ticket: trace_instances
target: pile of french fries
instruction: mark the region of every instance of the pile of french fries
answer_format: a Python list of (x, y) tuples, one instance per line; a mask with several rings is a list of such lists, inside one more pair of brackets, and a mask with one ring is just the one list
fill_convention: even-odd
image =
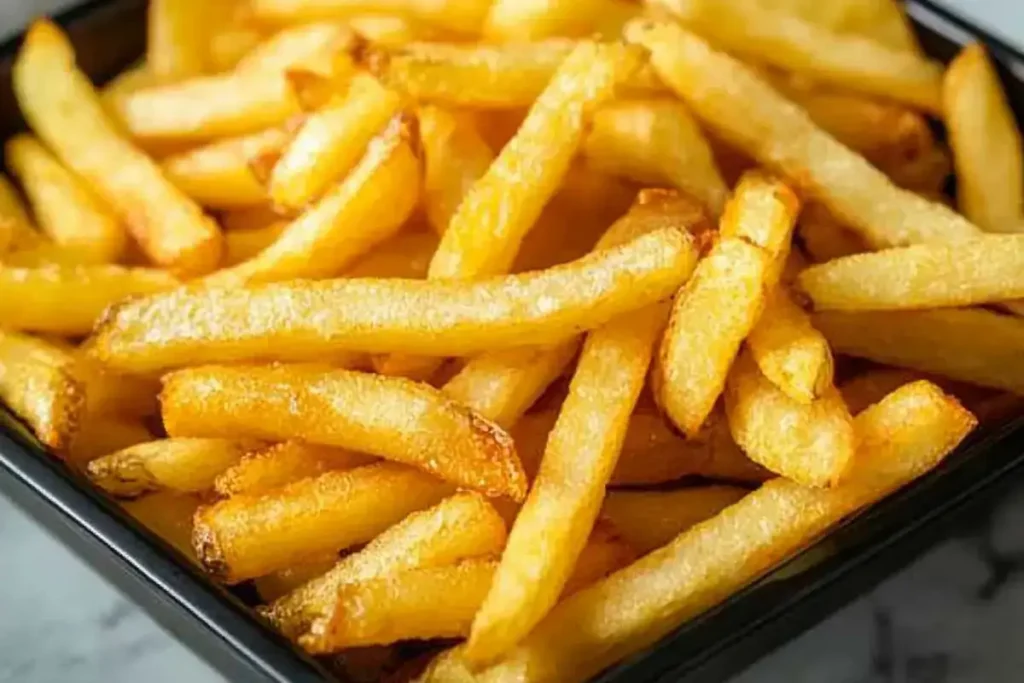
[[(1020, 411), (1024, 380), (1024, 179), (1020, 134), (985, 48), (971, 44), (946, 68), (924, 56), (893, 0), (437, 0), (152, 0), (146, 58), (99, 90), (79, 69), (68, 37), (46, 19), (30, 27), (13, 69), (13, 86), (29, 130), (5, 142), (8, 179), (0, 187), (0, 398), (46, 446), (221, 583), (255, 582), (266, 621), (311, 653), (371, 667), (360, 675), (439, 681), (574, 681), (586, 679), (762, 576), (836, 524), (935, 467), (976, 425)], [(437, 641), (428, 657), (402, 663), (391, 646), (407, 640)], [(955, 168), (956, 201), (944, 194)]]

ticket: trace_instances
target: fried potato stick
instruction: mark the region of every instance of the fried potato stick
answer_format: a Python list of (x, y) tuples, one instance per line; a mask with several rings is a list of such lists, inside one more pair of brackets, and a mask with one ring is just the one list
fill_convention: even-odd
[(247, 453), (237, 462), (219, 472), (213, 484), (216, 492), (226, 497), (241, 494), (259, 495), (303, 479), (314, 477), (329, 471), (353, 469), (374, 462), (375, 458), (339, 448), (306, 443), (301, 441), (287, 441)]

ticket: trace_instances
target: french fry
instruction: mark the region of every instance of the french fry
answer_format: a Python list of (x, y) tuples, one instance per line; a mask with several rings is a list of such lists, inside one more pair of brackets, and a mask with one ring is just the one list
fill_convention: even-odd
[(497, 0), (490, 8), (484, 28), (485, 37), (496, 42), (515, 40), (534, 40), (559, 36), (587, 37), (596, 34), (603, 34), (613, 39), (618, 38), (622, 26), (631, 18), (639, 13), (638, 8), (623, 0), (511, 0)]
[[(373, 137), (378, 134), (399, 110), (401, 102), (397, 93), (382, 86), (373, 76), (357, 73), (353, 78), (346, 93), (307, 117), (273, 169), (268, 186), (270, 197), (279, 206), (297, 211), (320, 197), (338, 180), (353, 170)], [(390, 201), (381, 199), (382, 204)]]
[(105, 84), (100, 91), (101, 101), (109, 112), (115, 114), (118, 109), (120, 101), (127, 95), (145, 87), (149, 87), (158, 81), (144, 61), (126, 69)]
[(30, 427), (40, 442), (58, 451), (67, 450), (79, 428), (85, 413), (86, 401), (86, 388), (74, 372), (73, 359), (62, 350), (42, 340), (14, 332), (0, 330), (0, 400)]
[(583, 145), (583, 152), (592, 165), (608, 173), (621, 175), (640, 183), (675, 187), (699, 199), (715, 217), (721, 213), (728, 190), (716, 166), (710, 147), (686, 107), (678, 101), (662, 99), (658, 100), (627, 100), (610, 103), (595, 112), (591, 128)]
[(331, 570), (337, 562), (337, 554), (330, 554), (321, 559), (309, 561), (256, 578), (253, 582), (261, 600), (268, 604), (288, 594)]
[(510, 437), (497, 426), (429, 386), (400, 379), (316, 366), (230, 367), (214, 366), (177, 371), (166, 376), (161, 398), (165, 427), (169, 435), (276, 440), (297, 439), (351, 450), (403, 462), (490, 496), (507, 495), (519, 501), (525, 497), (526, 480)]
[(462, 0), (458, 2), (421, 2), (417, 0), (388, 0), (384, 4), (378, 0), (252, 0), (251, 8), (257, 18), (274, 22), (301, 22), (327, 18), (340, 19), (369, 14), (392, 14), (456, 33), (471, 36), (478, 34), (490, 4), (489, 0)]
[(642, 555), (668, 544), (682, 532), (699, 523), (711, 518), (749, 493), (748, 489), (722, 485), (712, 485), (663, 491), (610, 491), (603, 502), (602, 512)]
[(900, 368), (876, 367), (842, 383), (838, 388), (851, 414), (856, 415), (881, 400), (887, 395), (898, 388), (906, 384), (923, 379), (922, 373)]
[(220, 237), (214, 223), (202, 214), (198, 207), (166, 180), (155, 163), (122, 138), (116, 127), (107, 117), (88, 79), (76, 69), (71, 44), (56, 25), (41, 19), (31, 27), (13, 68), (14, 89), (23, 114), (34, 131), (67, 166), (81, 177), (112, 207), (153, 262), (173, 269), (183, 275), (197, 275), (215, 267), (220, 255)]
[(801, 74), (818, 81), (904, 103), (934, 113), (941, 112), (942, 66), (914, 52), (890, 49), (872, 40), (855, 35), (839, 33), (761, 3), (752, 2), (741, 5), (710, 0), (659, 0), (659, 5), (665, 8), (683, 23), (723, 48), (746, 57)]
[(147, 67), (157, 79), (171, 81), (199, 75), (208, 70), (208, 53), (207, 46), (210, 26), (209, 5), (202, 0), (152, 0), (148, 6), (147, 42), (146, 59)]
[(780, 182), (756, 173), (748, 173), (739, 183), (723, 214), (720, 240), (698, 265), (693, 277), (676, 298), (655, 371), (657, 400), (668, 416), (689, 436), (696, 435), (724, 388), (727, 374), (741, 343), (755, 325), (764, 307), (765, 288), (773, 286), (772, 278), (778, 279), (800, 204), (792, 190)]
[(494, 153), (480, 135), (473, 120), (465, 115), (460, 116), (439, 106), (426, 105), (419, 108), (418, 117), (425, 162), (425, 174), (423, 184), (423, 205), (431, 225), (438, 234), (443, 234), (462, 200), (476, 181), (485, 174), (494, 159)]
[(430, 261), (438, 243), (437, 235), (423, 230), (400, 232), (394, 237), (382, 243), (360, 259), (344, 273), (347, 277), (358, 278), (386, 278), (425, 279)]
[(144, 417), (155, 415), (158, 411), (157, 395), (159, 391), (159, 382), (153, 378), (122, 374), (114, 371), (95, 360), (82, 349), (71, 347), (67, 351), (73, 358), (75, 375), (86, 385), (87, 399), (87, 410), (90, 416), (113, 415)]
[(1021, 135), (1002, 88), (1001, 82), (981, 44), (975, 43), (965, 48), (947, 70), (943, 87), (943, 111), (956, 164), (958, 204), (964, 215), (988, 232), (1024, 232), (1024, 158)]
[(895, 50), (915, 52), (920, 50), (913, 33), (899, 3), (892, 0), (839, 0), (834, 2), (822, 3), (811, 0), (781, 0), (771, 4), (779, 11), (798, 16), (808, 22), (818, 24), (837, 32), (862, 35)]
[(852, 418), (838, 391), (830, 385), (820, 397), (808, 403), (795, 401), (770, 382), (761, 372), (749, 353), (741, 353), (731, 369), (725, 392), (725, 406), (731, 431), (736, 442), (753, 461), (774, 472), (806, 486), (834, 486), (842, 482), (850, 468), (855, 452), (855, 442)]
[(149, 492), (165, 489), (186, 493), (198, 493), (211, 489), (217, 476), (236, 463), (247, 453), (259, 447), (259, 442), (224, 439), (175, 438), (158, 440), (132, 446), (91, 461), (86, 469), (91, 482), (115, 497), (133, 498)]
[(224, 235), (224, 248), (223, 267), (228, 268), (249, 261), (277, 241), (287, 228), (290, 223), (285, 220), (281, 220), (262, 227), (252, 229), (227, 231)]
[(152, 293), (171, 289), (178, 284), (174, 278), (162, 270), (103, 265), (89, 266), (49, 266), (38, 268), (0, 267), (0, 319), (8, 329), (55, 333), (71, 336), (88, 334), (96, 321), (110, 305), (130, 296)]
[(287, 441), (248, 453), (237, 462), (219, 473), (214, 483), (215, 491), (224, 496), (243, 495), (259, 495), (303, 479), (314, 477), (329, 471), (352, 469), (372, 463), (374, 458), (338, 448), (305, 443), (300, 441)]
[[(933, 385), (922, 382), (902, 388), (859, 416), (855, 424), (861, 446), (848, 482), (832, 490), (808, 488), (779, 477), (707, 521), (692, 527), (666, 546), (559, 604), (519, 646), (494, 666), (475, 674), (480, 681), (583, 681), (627, 654), (642, 649), (681, 623), (710, 608), (816, 538), (845, 517), (892, 492), (939, 464), (975, 425), (975, 418)], [(430, 683), (458, 680), (470, 674), (461, 648), (442, 655), (421, 679)]]
[(399, 47), (406, 44), (419, 41), (439, 41), (456, 37), (449, 32), (409, 20), (399, 16), (377, 15), (353, 16), (347, 20), (348, 25), (363, 39), (369, 43), (388, 48)]
[(193, 517), (201, 501), (197, 496), (170, 492), (160, 492), (134, 500), (121, 502), (122, 508), (140, 523), (192, 562), (198, 563), (191, 545)]
[(826, 337), (834, 350), (838, 353), (865, 358), (885, 364), (905, 367), (983, 386), (1024, 394), (1024, 370), (1019, 361), (1019, 350), (1024, 342), (1024, 322), (1018, 318), (978, 309), (956, 309), (886, 312), (821, 312), (813, 315), (813, 323)]
[(622, 314), (669, 297), (684, 282), (696, 256), (691, 238), (674, 229), (662, 229), (622, 245), (543, 272), (502, 277), (475, 283), (435, 281), (353, 279), (270, 285), (249, 289), (180, 290), (163, 296), (133, 300), (108, 314), (89, 344), (92, 354), (115, 369), (138, 374), (185, 365), (258, 359), (287, 360), (321, 360), (324, 354), (352, 350), (373, 353), (397, 352), (460, 356), (516, 346), (555, 344)]
[(288, 215), (278, 211), (268, 203), (248, 207), (231, 209), (221, 212), (220, 219), (221, 224), (226, 232), (249, 230), (264, 228), (276, 223), (287, 220)]
[(950, 200), (943, 193), (953, 169), (949, 151), (942, 144), (938, 144), (915, 158), (901, 160), (878, 162), (878, 167), (899, 187), (910, 190), (940, 204), (949, 206)]
[(797, 230), (801, 242), (812, 262), (819, 263), (871, 250), (858, 235), (843, 225), (821, 204), (811, 202), (805, 205), (801, 213)]
[(293, 67), (318, 64), (317, 60), (337, 54), (358, 44), (352, 31), (342, 23), (334, 21), (312, 21), (298, 25), (285, 27), (247, 53), (238, 62), (234, 70), (243, 73), (279, 73)]
[(604, 517), (598, 517), (587, 541), (580, 553), (561, 593), (561, 599), (602, 579), (612, 573), (621, 569), (637, 559), (637, 550), (619, 532), (618, 528)]
[(272, 624), (286, 635), (294, 638), (305, 632), (316, 618), (330, 619), (340, 586), (394, 574), (411, 569), (446, 566), (470, 558), (486, 556), (500, 551), (507, 539), (504, 522), (491, 505), (478, 495), (470, 493), (458, 493), (423, 511), (415, 512), (381, 534), (360, 551), (343, 558), (328, 572), (260, 611)]
[(125, 247), (125, 231), (111, 211), (76, 177), (59, 163), (35, 138), (27, 135), (18, 135), (8, 140), (4, 147), (5, 159), (8, 167), (20, 181), (32, 205), (34, 214), (42, 231), (58, 245), (82, 255), (82, 259), (97, 263), (117, 262)]
[(668, 23), (638, 24), (630, 25), (629, 36), (652, 50), (652, 63), (659, 75), (712, 131), (761, 163), (779, 170), (810, 197), (820, 202), (876, 249), (919, 242), (953, 241), (978, 235), (978, 228), (947, 207), (895, 187), (884, 174), (816, 126), (802, 109), (785, 99), (749, 69), (723, 53), (714, 51), (703, 40), (677, 26)]
[(65, 457), (68, 462), (81, 468), (96, 458), (142, 443), (152, 441), (155, 437), (139, 418), (108, 415), (92, 415), (87, 412), (87, 416), (81, 423), (73, 438)]
[(210, 286), (226, 286), (304, 278), (318, 278), (338, 275), (357, 258), (396, 233), (413, 210), (418, 199), (419, 163), (413, 150), (415, 133), (409, 130), (403, 118), (397, 117), (371, 141), (355, 168), (312, 207), (294, 219), (275, 242), (251, 259), (231, 268), (209, 276), (206, 281)]
[(266, 190), (258, 181), (249, 166), (253, 158), (283, 150), (292, 136), (291, 126), (287, 124), (265, 129), (252, 134), (221, 139), (165, 158), (160, 162), (164, 173), (180, 190), (202, 205), (222, 209), (255, 206), (265, 203), (269, 198)]
[(200, 509), (196, 514), (192, 545), (203, 566), (218, 579), (227, 583), (236, 583), (369, 541), (408, 514), (432, 506), (451, 492), (450, 486), (417, 470), (393, 463), (380, 463), (345, 471), (327, 472), (315, 478), (302, 480), (260, 496), (235, 496)]
[(41, 241), (41, 236), (35, 229), (24, 205), (16, 190), (6, 176), (0, 175), (0, 255), (4, 255), (10, 250), (23, 249), (34, 246)]

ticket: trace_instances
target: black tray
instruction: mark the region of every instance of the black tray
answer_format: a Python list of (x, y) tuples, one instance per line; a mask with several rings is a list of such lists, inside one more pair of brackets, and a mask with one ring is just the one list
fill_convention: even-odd
[[(1024, 474), (1024, 421), (1023, 417), (974, 435), (937, 470), (849, 522), (771, 574), (704, 615), (681, 626), (651, 648), (602, 673), (596, 680), (605, 683), (627, 681), (721, 682), (872, 587), (948, 533), (952, 525), (973, 507), (988, 504)], [(135, 522), (48, 453), (9, 416), (0, 414), (0, 463), (0, 489), (151, 614), (163, 626), (233, 681), (318, 682), (339, 680), (256, 619), (240, 597), (212, 583), (174, 551)], [(76, 45), (82, 67), (96, 80), (108, 78), (137, 59), (143, 48), (145, 2), (141, 0), (95, 0), (58, 16)], [(947, 62), (964, 43), (977, 38), (987, 43), (998, 61), (1011, 103), (1019, 121), (1024, 113), (1024, 56), (926, 0), (910, 0), (907, 6), (926, 52)], [(11, 92), (10, 69), (20, 38), (0, 44), (0, 140), (22, 127)]]

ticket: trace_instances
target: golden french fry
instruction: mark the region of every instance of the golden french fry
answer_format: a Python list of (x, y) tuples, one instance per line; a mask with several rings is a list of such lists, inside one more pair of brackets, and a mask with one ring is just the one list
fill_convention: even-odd
[(561, 599), (602, 579), (612, 573), (626, 566), (637, 559), (637, 549), (620, 534), (618, 528), (605, 517), (598, 517), (587, 541), (580, 553), (561, 593)]
[(865, 252), (871, 250), (859, 236), (841, 223), (823, 205), (811, 202), (805, 205), (800, 216), (797, 232), (805, 251), (812, 261), (819, 263), (854, 254)]
[(218, 208), (233, 208), (255, 206), (265, 203), (269, 198), (266, 190), (256, 178), (249, 166), (250, 161), (259, 156), (276, 152), (285, 148), (292, 136), (291, 124), (265, 129), (252, 134), (222, 139), (162, 159), (161, 165), (164, 173), (180, 190), (202, 205)]
[(191, 539), (194, 515), (201, 502), (197, 496), (170, 492), (160, 492), (134, 500), (121, 502), (121, 507), (139, 522), (189, 560), (198, 563), (191, 545)]
[(346, 271), (345, 276), (355, 278), (386, 278), (425, 279), (430, 261), (438, 243), (436, 234), (422, 230), (401, 232), (401, 233), (379, 245), (360, 259)]
[(276, 571), (261, 577), (257, 577), (253, 582), (261, 600), (266, 603), (272, 602), (288, 594), (309, 582), (325, 574), (333, 568), (337, 561), (337, 554), (330, 554), (319, 560), (314, 560)]
[(351, 29), (338, 21), (313, 21), (297, 25), (285, 27), (247, 53), (238, 62), (234, 70), (241, 72), (281, 72), (297, 65), (317, 64), (316, 60), (329, 56), (358, 44)]
[(295, 441), (288, 441), (253, 451), (243, 456), (240, 461), (219, 472), (214, 484), (215, 491), (225, 497), (242, 494), (259, 495), (303, 479), (318, 476), (328, 471), (351, 469), (372, 463), (376, 459), (343, 449)]
[(107, 316), (90, 342), (90, 351), (113, 368), (138, 374), (185, 365), (259, 359), (286, 360), (320, 360), (324, 354), (355, 350), (371, 353), (397, 352), (461, 356), (517, 346), (554, 344), (609, 321), (616, 316), (671, 296), (685, 279), (697, 255), (690, 237), (671, 227), (651, 233), (619, 247), (598, 252), (574, 262), (537, 273), (508, 276), (477, 282), (352, 279), (268, 285), (250, 289), (185, 290), (122, 304)]
[(41, 236), (35, 229), (20, 196), (6, 176), (0, 175), (0, 255), (4, 255), (9, 251), (34, 247), (42, 240)]
[(236, 463), (248, 452), (260, 447), (259, 442), (242, 440), (175, 438), (158, 440), (132, 446), (91, 461), (87, 468), (88, 476), (94, 484), (114, 496), (132, 498), (156, 490), (167, 489), (185, 493), (198, 493), (211, 489), (217, 476)]
[(739, 355), (730, 372), (725, 393), (725, 406), (732, 434), (736, 442), (753, 461), (774, 472), (806, 486), (833, 486), (842, 482), (850, 468), (855, 452), (855, 442), (852, 418), (838, 391), (830, 385), (821, 396), (808, 403), (796, 402), (770, 382), (761, 372), (748, 352)]
[(287, 220), (281, 220), (259, 228), (227, 231), (224, 236), (224, 252), (223, 264), (226, 269), (254, 258), (260, 253), (277, 241), (287, 228), (289, 224)]
[[(689, 529), (666, 546), (559, 604), (519, 646), (494, 666), (476, 673), (476, 681), (583, 681), (625, 655), (649, 645), (682, 622), (698, 615), (749, 583), (855, 511), (870, 504), (935, 467), (975, 426), (975, 418), (933, 385), (922, 382), (902, 388), (856, 418), (860, 447), (848, 482), (834, 489), (811, 489), (781, 478), (771, 481), (711, 519)], [(421, 680), (434, 683), (471, 675), (460, 648), (437, 659)]]
[(154, 269), (128, 268), (112, 265), (90, 266), (49, 266), (38, 268), (0, 267), (0, 319), (8, 329), (55, 333), (71, 336), (88, 334), (95, 323), (109, 306), (127, 297), (172, 289), (179, 283), (164, 271)]
[(258, 438), (273, 441), (294, 439), (334, 446), (410, 464), (462, 486), (494, 496), (507, 495), (519, 501), (525, 497), (526, 480), (510, 437), (497, 426), (429, 386), (405, 380), (318, 366), (220, 367), (214, 366), (177, 371), (165, 377), (161, 398), (165, 428), (171, 436)]
[(227, 583), (236, 583), (369, 541), (408, 514), (435, 504), (452, 490), (449, 485), (414, 469), (393, 463), (379, 463), (346, 471), (326, 472), (318, 477), (299, 481), (261, 496), (238, 495), (202, 508), (196, 514), (192, 545), (203, 566), (218, 579)]
[(724, 388), (727, 374), (741, 343), (755, 325), (764, 307), (765, 288), (773, 286), (784, 261), (799, 204), (795, 194), (781, 182), (757, 173), (748, 173), (740, 182), (725, 209), (720, 230), (722, 238), (698, 265), (693, 277), (676, 298), (655, 371), (657, 400), (669, 417), (689, 436), (696, 435)]
[(1024, 296), (1024, 235), (987, 235), (954, 244), (920, 244), (849, 256), (808, 268), (799, 275), (798, 284), (817, 310), (889, 310), (942, 308), (1004, 301)]
[(984, 230), (992, 232), (1024, 232), (1024, 157), (1020, 130), (1004, 94), (1001, 82), (981, 44), (973, 43), (965, 48), (947, 69), (943, 89), (943, 111), (956, 164), (958, 205), (965, 215)]
[(418, 199), (419, 163), (413, 151), (413, 135), (402, 117), (397, 117), (369, 143), (356, 167), (313, 206), (294, 220), (274, 243), (248, 261), (209, 276), (206, 281), (210, 286), (226, 286), (304, 278), (318, 278), (338, 275), (357, 258), (396, 233), (411, 213)]
[(597, 169), (624, 176), (637, 182), (659, 186), (674, 186), (700, 200), (715, 217), (720, 214), (729, 191), (716, 166), (710, 147), (685, 105), (677, 101), (660, 99), (656, 100), (624, 100), (605, 105), (595, 112), (590, 130), (583, 145), (583, 152)]
[(199, 208), (164, 177), (156, 164), (125, 140), (106, 115), (90, 82), (76, 67), (71, 45), (57, 26), (44, 19), (32, 24), (13, 69), (14, 89), (23, 114), (33, 130), (66, 165), (85, 180), (116, 212), (151, 260), (185, 275), (201, 274), (215, 267), (220, 256), (220, 236), (213, 221), (203, 215)]
[(385, 5), (375, 0), (251, 0), (251, 8), (257, 18), (274, 22), (301, 22), (327, 18), (340, 19), (369, 14), (392, 14), (456, 33), (472, 36), (478, 34), (491, 0), (463, 0), (459, 2), (421, 2), (417, 0), (389, 0)]
[(97, 415), (89, 414), (87, 409), (87, 417), (83, 419), (73, 438), (66, 455), (66, 461), (80, 467), (97, 458), (142, 443), (152, 441), (155, 437), (139, 418)]
[(125, 231), (110, 209), (105, 205), (73, 174), (65, 168), (32, 136), (18, 135), (8, 140), (4, 146), (5, 160), (8, 167), (19, 180), (32, 204), (34, 214), (42, 231), (58, 245), (82, 255), (83, 259), (96, 263), (116, 262), (122, 253), (125, 245)]
[(494, 153), (480, 135), (473, 119), (465, 115), (459, 115), (437, 106), (426, 105), (419, 108), (418, 117), (425, 162), (425, 175), (423, 183), (423, 204), (430, 223), (438, 234), (443, 234), (462, 200), (476, 181), (485, 174), (494, 159)]
[(827, 341), (813, 326), (807, 313), (796, 304), (784, 286), (780, 285), (768, 293), (763, 313), (745, 340), (752, 357), (766, 378), (790, 398), (800, 403), (809, 403), (827, 391), (833, 382), (834, 362)]
[(388, 15), (360, 15), (347, 19), (348, 25), (363, 39), (369, 43), (389, 48), (397, 47), (410, 43), (420, 41), (439, 41), (455, 37), (449, 32), (409, 20), (400, 16)]
[(210, 23), (209, 4), (201, 0), (152, 0), (148, 7), (147, 42), (146, 59), (147, 67), (158, 80), (176, 80), (198, 75), (208, 70), (208, 44)]
[(86, 385), (87, 399), (87, 410), (91, 417), (101, 415), (143, 417), (154, 415), (158, 412), (157, 396), (160, 386), (156, 379), (118, 373), (98, 362), (81, 348), (71, 348), (67, 350), (73, 357), (75, 366), (74, 373)]
[(329, 572), (299, 588), (261, 611), (271, 623), (286, 635), (294, 638), (306, 632), (314, 620), (320, 618), (330, 619), (340, 586), (394, 574), (411, 569), (446, 566), (468, 558), (487, 556), (499, 552), (505, 543), (506, 532), (503, 520), (489, 503), (477, 494), (458, 493), (425, 510), (414, 513), (381, 534), (360, 551), (343, 558)]
[(610, 491), (603, 502), (602, 512), (641, 554), (646, 554), (670, 542), (682, 532), (699, 523), (711, 518), (749, 493), (748, 489), (722, 485), (713, 485), (670, 490), (640, 491)]
[(246, 22), (235, 22), (215, 31), (208, 46), (208, 57), (210, 65), (210, 71), (216, 73), (230, 70), (236, 67), (238, 63), (260, 45), (266, 38), (266, 27)]
[(126, 69), (105, 84), (100, 91), (101, 101), (110, 113), (116, 113), (122, 98), (135, 91), (154, 84), (158, 81), (144, 61)]
[[(360, 73), (353, 77), (346, 93), (316, 112), (308, 116), (274, 167), (269, 180), (268, 189), (271, 199), (279, 206), (298, 210), (320, 197), (337, 181), (353, 170), (371, 139), (378, 134), (399, 110), (401, 102), (397, 93), (383, 86), (372, 76)], [(382, 204), (392, 201), (381, 199)]]
[(226, 232), (259, 229), (287, 220), (287, 215), (280, 212), (267, 203), (258, 205), (228, 210), (221, 213), (220, 222)]
[(891, 0), (838, 0), (824, 3), (813, 0), (776, 0), (771, 5), (779, 11), (798, 16), (808, 22), (821, 25), (839, 33), (862, 35), (896, 50), (911, 52), (916, 52), (920, 50), (913, 32), (902, 10), (901, 3)]
[(816, 126), (802, 109), (785, 99), (751, 70), (680, 27), (668, 23), (634, 24), (629, 27), (630, 38), (650, 48), (654, 69), (708, 127), (726, 141), (766, 165), (778, 169), (810, 197), (817, 200), (875, 248), (933, 241), (952, 241), (976, 236), (978, 228), (949, 208), (894, 186), (883, 173)]
[(1024, 342), (1024, 322), (1020, 318), (977, 309), (959, 309), (883, 312), (821, 312), (813, 315), (813, 323), (826, 337), (836, 353), (866, 358), (881, 363), (915, 369), (966, 382), (1009, 391), (1020, 394), (1024, 393), (1024, 367), (1020, 362), (1019, 350)]
[(622, 26), (631, 18), (639, 14), (639, 10), (630, 3), (622, 0), (517, 0), (498, 0), (491, 6), (483, 31), (487, 38), (496, 42), (515, 40), (534, 40), (560, 36), (570, 36), (585, 37), (600, 33), (614, 39), (618, 37)]
[(838, 388), (852, 415), (856, 415), (881, 400), (887, 395), (905, 384), (923, 379), (922, 373), (901, 368), (877, 367), (869, 370), (853, 378), (842, 383)]
[(86, 388), (74, 372), (74, 359), (61, 349), (40, 339), (9, 331), (0, 331), (0, 400), (14, 413), (28, 424), (41, 443), (61, 452), (69, 447), (84, 417), (86, 404)]

